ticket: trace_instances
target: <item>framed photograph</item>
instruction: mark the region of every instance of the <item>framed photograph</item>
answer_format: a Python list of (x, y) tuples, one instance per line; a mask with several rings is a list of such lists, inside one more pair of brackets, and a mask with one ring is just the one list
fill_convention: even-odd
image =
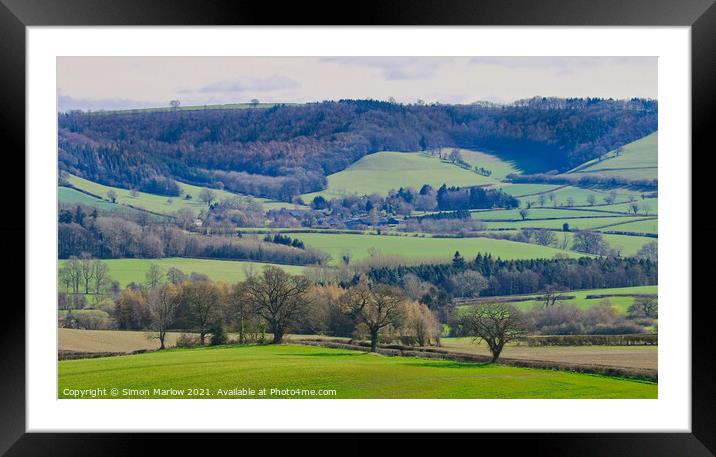
[[(713, 105), (715, 8), (712, 1), (514, 3), (453, 1), (425, 5), (403, 2), (363, 7), (349, 18), (247, 2), (124, 2), (0, 0), (8, 201), (5, 233), (11, 258), (25, 258), (24, 299), (6, 301), (3, 338), (2, 450), (9, 455), (142, 455), (152, 440), (169, 452), (204, 451), (241, 433), (241, 443), (267, 447), (266, 431), (288, 450), (351, 443), (358, 453), (367, 432), (408, 432), (388, 447), (425, 446), (445, 439), (427, 432), (470, 432), (498, 446), (512, 434), (515, 449), (542, 455), (713, 455), (716, 445), (709, 309), (692, 286), (704, 284), (711, 269), (693, 262), (692, 244), (706, 257), (713, 252), (709, 222), (691, 219), (708, 208), (708, 167), (692, 170), (692, 150), (706, 150)], [(24, 209), (12, 190), (25, 189)]]

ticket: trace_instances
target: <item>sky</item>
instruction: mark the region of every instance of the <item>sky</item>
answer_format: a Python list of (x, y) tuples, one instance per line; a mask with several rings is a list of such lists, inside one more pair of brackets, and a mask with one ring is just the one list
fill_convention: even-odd
[(387, 100), (391, 97), (401, 103), (413, 103), (420, 99), (428, 103), (465, 104), (481, 101), (504, 103), (535, 96), (624, 98), (638, 97), (657, 99), (657, 57), (57, 57), (57, 82), (58, 110), (105, 110), (169, 106), (170, 100), (179, 100), (183, 106), (248, 102), (253, 99), (269, 103), (297, 103), (350, 98)]

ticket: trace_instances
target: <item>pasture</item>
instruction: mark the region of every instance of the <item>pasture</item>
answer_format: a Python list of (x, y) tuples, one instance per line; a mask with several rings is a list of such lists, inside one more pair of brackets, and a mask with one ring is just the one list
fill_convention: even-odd
[(658, 234), (658, 218), (650, 218), (646, 219), (642, 218), (634, 221), (625, 221), (622, 223), (607, 227), (603, 230), (630, 232), (641, 233)]
[[(136, 196), (132, 196), (130, 190), (101, 184), (72, 175), (68, 175), (67, 181), (76, 188), (94, 195), (110, 204), (107, 194), (112, 189), (116, 194), (116, 200), (118, 204), (165, 215), (173, 215), (181, 208), (188, 208), (196, 214), (203, 209), (207, 208), (207, 204), (201, 201), (200, 196), (201, 191), (205, 188), (184, 183), (178, 183), (182, 191), (180, 196), (170, 197), (142, 192), (136, 192)], [(217, 201), (233, 198), (251, 198), (258, 203), (262, 204), (265, 210), (285, 207), (292, 208), (296, 205), (283, 202), (276, 202), (261, 198), (244, 196), (219, 189), (211, 189), (216, 195)], [(188, 194), (191, 198), (187, 199)]]
[[(615, 216), (615, 213), (606, 212), (592, 211), (585, 209), (563, 209), (546, 207), (542, 208), (539, 207), (528, 209), (528, 214), (525, 220), (546, 219), (588, 218), (611, 217)], [(514, 220), (515, 221), (522, 221), (519, 209), (511, 209), (509, 210), (499, 210), (475, 211), (471, 212), (472, 218), (477, 220), (504, 221)]]
[[(569, 291), (561, 292), (565, 295), (573, 296), (576, 298), (558, 301), (558, 303), (574, 305), (581, 308), (588, 308), (599, 304), (603, 302), (607, 302), (613, 306), (618, 312), (625, 314), (628, 308), (634, 301), (634, 296), (616, 296), (600, 298), (587, 298), (588, 295), (617, 295), (640, 294), (658, 294), (658, 285), (640, 286), (619, 288), (589, 289)], [(511, 302), (518, 308), (524, 310), (528, 310), (538, 306), (542, 306), (543, 302), (539, 299), (533, 300)], [(525, 296), (513, 296), (493, 297), (496, 299), (503, 300), (506, 298), (514, 297), (516, 300)], [(528, 294), (527, 297), (539, 297), (539, 294)], [(471, 305), (463, 305), (460, 307), (468, 307)]]
[(321, 250), (330, 254), (334, 263), (340, 259), (344, 252), (349, 252), (353, 260), (360, 260), (370, 256), (369, 250), (374, 250), (381, 255), (400, 256), (416, 259), (440, 259), (444, 261), (452, 258), (457, 250), (467, 259), (471, 259), (479, 253), (489, 253), (504, 260), (538, 258), (551, 258), (558, 254), (565, 254), (578, 258), (580, 254), (537, 245), (489, 238), (441, 238), (431, 237), (372, 235), (312, 233), (297, 233), (290, 236), (301, 240), (307, 245)]
[(346, 169), (328, 176), (328, 186), (326, 190), (303, 195), (304, 201), (309, 202), (317, 195), (321, 195), (327, 198), (335, 198), (347, 194), (369, 195), (374, 193), (387, 194), (390, 190), (402, 187), (412, 187), (418, 190), (426, 183), (436, 188), (444, 183), (450, 186), (468, 186), (494, 184), (498, 181), (491, 177), (486, 177), (421, 152), (379, 152), (365, 156)]
[[(501, 180), (505, 178), (508, 174), (517, 173), (521, 171), (514, 161), (506, 161), (490, 153), (480, 151), (457, 148), (459, 151), (463, 160), (474, 167), (481, 167), (491, 171), (490, 178)], [(446, 155), (450, 154), (452, 150), (456, 148), (441, 148), (440, 153)]]
[[(481, 364), (403, 357), (390, 357), (354, 351), (294, 345), (273, 346), (229, 346), (177, 349), (127, 356), (59, 361), (58, 366), (58, 398), (69, 398), (68, 389), (107, 389), (100, 398), (191, 398), (188, 389), (203, 388), (211, 395), (205, 398), (238, 398), (228, 390), (238, 387), (250, 389), (298, 389), (295, 394), (284, 395), (267, 390), (267, 395), (251, 398), (480, 398), (657, 398), (658, 390), (656, 383), (558, 371), (510, 367), (493, 364)], [(335, 391), (333, 395), (322, 397), (299, 391), (325, 389)], [(184, 391), (165, 396), (153, 390), (171, 388)], [(140, 389), (135, 395), (124, 395), (123, 389)], [(112, 397), (109, 392), (113, 388), (119, 389), (119, 396)]]
[(630, 179), (658, 179), (658, 131), (624, 146), (622, 155), (617, 156), (615, 151), (610, 151), (605, 160), (593, 160), (569, 172), (573, 174), (597, 174), (601, 176), (617, 176)]
[[(616, 226), (616, 224), (626, 224), (632, 222), (643, 220), (643, 216), (639, 217), (629, 216), (608, 216), (610, 217), (578, 218), (569, 218), (545, 220), (504, 221), (484, 222), (487, 229), (504, 229), (537, 228), (562, 229), (564, 223), (568, 223), (570, 231), (600, 229), (604, 227), (609, 227), (609, 230), (623, 230), (621, 229), (611, 228), (610, 226)], [(634, 230), (628, 230), (624, 229), (623, 231), (630, 231), (648, 233), (644, 231)]]
[[(142, 283), (146, 281), (145, 275), (151, 264), (157, 264), (165, 271), (173, 267), (181, 270), (188, 275), (193, 272), (207, 275), (212, 281), (234, 282), (245, 279), (248, 272), (260, 272), (263, 267), (269, 265), (277, 266), (292, 274), (299, 274), (303, 272), (303, 266), (271, 264), (255, 262), (225, 260), (182, 258), (140, 259), (112, 259), (102, 260), (109, 266), (109, 274), (111, 278), (119, 282), (122, 288), (131, 282)], [(60, 266), (66, 261), (60, 260)]]

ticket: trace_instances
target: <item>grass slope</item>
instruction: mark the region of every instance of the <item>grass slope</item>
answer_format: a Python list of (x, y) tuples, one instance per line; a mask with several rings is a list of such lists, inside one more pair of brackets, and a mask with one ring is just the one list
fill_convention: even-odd
[[(458, 148), (462, 159), (473, 167), (481, 167), (491, 171), (490, 177), (496, 179), (503, 179), (509, 174), (522, 172), (513, 161), (506, 161), (492, 154), (480, 151), (463, 149)], [(449, 155), (454, 148), (441, 148), (440, 153)]]
[(655, 132), (650, 135), (628, 144), (623, 147), (623, 154), (617, 157), (615, 151), (610, 152), (607, 159), (600, 161), (591, 161), (569, 172), (573, 174), (596, 174), (606, 176), (617, 176), (632, 179), (658, 179), (658, 132)]
[[(107, 388), (106, 398), (111, 398), (110, 388), (118, 388), (122, 399), (122, 389), (148, 389), (148, 393), (130, 398), (168, 398), (153, 393), (153, 389), (184, 389), (184, 393), (170, 398), (187, 397), (186, 388), (208, 388), (214, 398), (236, 398), (231, 395), (218, 393), (217, 389), (249, 388), (256, 389), (335, 389), (337, 395), (323, 398), (657, 398), (657, 384), (591, 375), (553, 371), (414, 358), (388, 357), (353, 351), (301, 346), (282, 345), (275, 346), (223, 347), (174, 350), (127, 356), (91, 359), (60, 361), (58, 372), (58, 397), (69, 398), (64, 389)], [(283, 398), (317, 398), (299, 394)], [(277, 398), (269, 390), (264, 398)]]
[(334, 198), (346, 194), (354, 193), (359, 195), (376, 193), (386, 194), (392, 189), (397, 189), (401, 187), (412, 187), (418, 189), (424, 184), (429, 184), (434, 187), (438, 187), (445, 183), (449, 185), (463, 186), (493, 184), (497, 182), (494, 178), (482, 176), (431, 156), (418, 152), (379, 152), (365, 156), (343, 171), (328, 176), (328, 186), (326, 190), (303, 195), (303, 199), (307, 202), (320, 194), (327, 198)]
[[(184, 183), (178, 183), (182, 190), (182, 196), (171, 197), (171, 203), (169, 203), (169, 197), (142, 192), (138, 192), (136, 197), (132, 197), (129, 190), (100, 184), (70, 174), (67, 181), (76, 188), (105, 199), (109, 190), (114, 190), (117, 196), (117, 203), (161, 214), (171, 215), (183, 207), (189, 208), (196, 214), (207, 205), (200, 200), (199, 195), (203, 187), (195, 186)], [(283, 207), (294, 208), (293, 204), (281, 202), (275, 202), (261, 198), (254, 199), (263, 205), (265, 209), (279, 208)], [(213, 189), (219, 201), (243, 196), (236, 194), (222, 190)], [(185, 199), (185, 195), (192, 195), (190, 200)]]
[[(142, 283), (146, 280), (145, 275), (152, 263), (157, 264), (166, 271), (172, 267), (178, 268), (188, 275), (192, 272), (205, 274), (214, 281), (235, 282), (246, 278), (247, 269), (252, 269), (256, 272), (260, 272), (262, 268), (268, 265), (277, 266), (292, 274), (299, 274), (304, 271), (302, 266), (273, 264), (239, 261), (184, 258), (164, 258), (160, 259), (114, 259), (102, 260), (109, 266), (109, 274), (112, 279), (119, 281), (121, 287), (125, 287), (130, 282)], [(60, 266), (66, 261), (60, 259)]]
[[(369, 256), (368, 249), (375, 248), (383, 255), (397, 255), (413, 258), (436, 259), (450, 259), (457, 250), (467, 259), (471, 259), (479, 253), (490, 253), (495, 257), (506, 259), (552, 258), (555, 254), (567, 252), (558, 249), (530, 244), (487, 238), (437, 238), (427, 237), (342, 234), (308, 233), (298, 233), (291, 236), (302, 240), (306, 245), (320, 249), (330, 254), (335, 263), (345, 251), (349, 251), (355, 261)], [(567, 254), (578, 258), (579, 254), (568, 252)]]

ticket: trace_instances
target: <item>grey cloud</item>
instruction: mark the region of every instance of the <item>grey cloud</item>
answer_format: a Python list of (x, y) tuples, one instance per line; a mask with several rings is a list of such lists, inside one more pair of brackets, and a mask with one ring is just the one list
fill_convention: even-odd
[(86, 111), (91, 110), (95, 111), (100, 110), (114, 110), (131, 109), (148, 108), (169, 105), (168, 101), (164, 102), (150, 101), (142, 101), (119, 98), (76, 98), (65, 95), (58, 95), (58, 112), (65, 112), (73, 110), (81, 110)]
[(247, 92), (265, 92), (278, 90), (289, 89), (300, 87), (300, 83), (288, 77), (277, 75), (266, 78), (241, 78), (219, 81), (205, 85), (198, 90), (180, 89), (179, 92), (184, 93), (198, 92), (207, 93)]
[(472, 57), (468, 63), (478, 65), (490, 65), (499, 66), (512, 69), (527, 68), (536, 69), (547, 69), (561, 71), (569, 71), (577, 67), (581, 69), (587, 67), (608, 65), (631, 64), (641, 65), (650, 64), (655, 64), (657, 57), (602, 57), (598, 56), (590, 57), (554, 56), (528, 56), (518, 57)]
[(384, 77), (389, 80), (424, 79), (428, 78), (434, 75), (441, 66), (452, 61), (452, 58), (400, 57), (327, 57), (320, 59), (320, 63), (328, 63), (368, 67), (376, 68), (382, 70)]

